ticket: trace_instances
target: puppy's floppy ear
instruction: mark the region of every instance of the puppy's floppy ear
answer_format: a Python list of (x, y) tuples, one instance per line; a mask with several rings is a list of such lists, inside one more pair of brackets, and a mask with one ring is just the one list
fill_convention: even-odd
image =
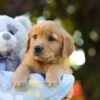
[(26, 51), (27, 53), (30, 47), (30, 43), (31, 37), (31, 30), (28, 35), (28, 39), (27, 44)]
[(33, 30), (35, 26), (34, 24), (30, 29), (30, 31), (28, 35), (28, 39), (27, 43), (26, 52), (28, 51), (30, 47), (30, 43)]
[(74, 49), (74, 45), (71, 37), (64, 29), (63, 31), (63, 45), (62, 54), (63, 58), (65, 58), (71, 55)]

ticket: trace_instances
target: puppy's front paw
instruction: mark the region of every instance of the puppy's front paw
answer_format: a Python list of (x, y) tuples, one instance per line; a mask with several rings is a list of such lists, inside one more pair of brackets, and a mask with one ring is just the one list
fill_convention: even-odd
[(28, 80), (27, 77), (23, 76), (25, 77), (21, 76), (23, 77), (14, 76), (12, 83), (13, 87), (13, 88), (18, 89), (19, 89), (25, 86)]
[(57, 77), (53, 76), (55, 77), (50, 76), (46, 76), (46, 83), (47, 83), (49, 87), (57, 87), (61, 80), (61, 77), (59, 77), (55, 76)]

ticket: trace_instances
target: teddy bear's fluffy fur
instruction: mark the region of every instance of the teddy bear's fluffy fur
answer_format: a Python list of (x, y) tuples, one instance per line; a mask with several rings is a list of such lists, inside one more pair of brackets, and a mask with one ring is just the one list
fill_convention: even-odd
[(62, 27), (62, 26), (52, 21), (44, 21), (44, 22), (37, 24), (34, 26), (32, 28), (29, 35), (29, 38), (27, 46), (27, 51), (25, 56), (22, 62), (18, 68), (17, 69), (14, 75), (13, 80), (13, 87), (17, 88), (21, 88), (22, 87), (26, 84), (28, 79), (31, 72), (43, 73), (46, 74), (46, 82), (50, 87), (54, 87), (57, 86), (61, 79), (64, 72), (64, 71), (68, 71), (69, 67), (67, 62), (64, 60), (69, 56), (70, 56), (73, 51), (73, 44), (72, 40), (70, 36)]
[[(6, 67), (1, 69), (3, 69), (9, 71), (15, 71), (16, 67), (18, 66), (22, 59), (26, 51), (26, 47), (28, 36), (29, 29), (31, 26), (31, 22), (29, 18), (25, 16), (18, 16), (14, 18), (4, 15), (0, 15), (0, 66), (3, 67)], [(1, 65), (5, 65), (3, 66), (1, 66)]]

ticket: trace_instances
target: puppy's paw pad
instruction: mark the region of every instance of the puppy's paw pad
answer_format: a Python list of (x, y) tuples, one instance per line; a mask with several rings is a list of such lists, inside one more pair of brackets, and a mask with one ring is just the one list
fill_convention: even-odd
[(47, 83), (49, 87), (57, 87), (60, 81), (61, 80), (56, 79), (52, 79), (46, 78), (46, 83)]
[(26, 85), (27, 81), (27, 79), (20, 79), (16, 78), (18, 79), (14, 79), (12, 83), (13, 87), (13, 88), (18, 89), (22, 88)]

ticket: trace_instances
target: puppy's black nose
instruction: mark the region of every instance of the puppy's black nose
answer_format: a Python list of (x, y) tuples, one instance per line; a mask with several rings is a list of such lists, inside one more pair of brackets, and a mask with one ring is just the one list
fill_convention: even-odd
[(39, 45), (36, 45), (34, 48), (36, 54), (41, 54), (41, 53), (43, 50), (43, 46)]

